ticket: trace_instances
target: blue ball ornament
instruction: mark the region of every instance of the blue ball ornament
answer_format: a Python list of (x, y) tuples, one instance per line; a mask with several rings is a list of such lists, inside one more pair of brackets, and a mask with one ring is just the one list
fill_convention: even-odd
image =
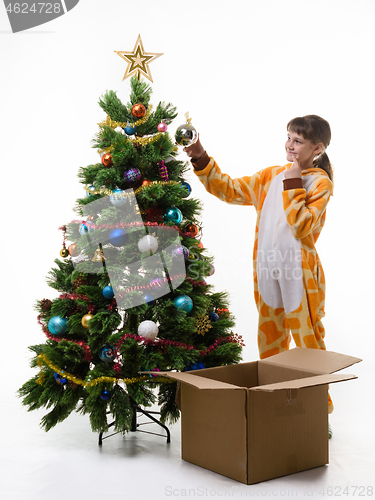
[(142, 178), (142, 174), (140, 170), (135, 167), (133, 167), (124, 172), (124, 178), (127, 183), (132, 186), (133, 186), (141, 182)]
[(110, 391), (106, 390), (105, 390), (101, 393), (100, 398), (104, 401), (105, 401), (109, 399), (110, 395)]
[(133, 127), (129, 125), (127, 125), (124, 129), (125, 133), (128, 135), (134, 135), (137, 129), (136, 126)]
[(197, 370), (206, 368), (204, 364), (201, 362), (196, 362), (195, 364), (186, 366), (185, 370), (188, 371)]
[(116, 247), (120, 247), (125, 245), (128, 239), (128, 234), (126, 230), (122, 228), (112, 229), (109, 235), (109, 241), (112, 245)]
[(212, 312), (209, 314), (209, 318), (211, 322), (215, 322), (219, 320), (219, 315), (217, 313), (213, 312)]
[(114, 189), (111, 195), (110, 196), (110, 201), (112, 204), (113, 205), (117, 207), (120, 207), (126, 204), (126, 198), (123, 190), (121, 189)]
[(66, 318), (59, 316), (54, 316), (49, 320), (48, 325), (48, 329), (52, 335), (60, 335), (64, 333), (68, 328), (68, 321)]
[(147, 305), (151, 306), (155, 301), (154, 297), (153, 296), (148, 294), (149, 295), (146, 295), (144, 299)]
[(183, 216), (180, 210), (176, 207), (170, 207), (165, 210), (163, 216), (163, 220), (166, 222), (172, 222), (176, 224), (178, 224), (182, 222)]
[(90, 233), (94, 231), (93, 223), (89, 221), (85, 221), (87, 222), (80, 224), (79, 229), (80, 236), (81, 235), (85, 235)]
[(173, 300), (175, 306), (180, 310), (182, 310), (186, 312), (187, 313), (191, 312), (191, 311), (193, 307), (193, 302), (191, 298), (186, 295), (182, 295), (177, 297)]
[(116, 352), (114, 346), (110, 344), (104, 344), (99, 351), (99, 358), (103, 361), (107, 363), (108, 363), (112, 362), (115, 358), (116, 356)]
[(184, 198), (189, 196), (191, 193), (192, 189), (189, 183), (185, 182), (184, 181), (181, 185), (181, 187), (187, 190), (187, 195), (184, 194), (183, 196)]
[(55, 381), (59, 384), (63, 385), (63, 384), (67, 383), (67, 379), (58, 373), (56, 371), (54, 374)]
[(112, 299), (114, 297), (114, 293), (113, 288), (109, 285), (102, 290), (102, 292), (103, 296), (107, 299)]

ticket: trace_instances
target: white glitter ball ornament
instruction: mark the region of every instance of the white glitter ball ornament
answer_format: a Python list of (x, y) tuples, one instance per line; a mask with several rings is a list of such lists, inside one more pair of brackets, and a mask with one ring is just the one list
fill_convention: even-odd
[(139, 324), (138, 331), (138, 335), (139, 335), (147, 339), (154, 340), (157, 336), (159, 331), (158, 326), (154, 322), (149, 320), (145, 320)]
[(157, 251), (158, 247), (158, 242), (156, 238), (150, 235), (145, 235), (147, 236), (142, 237), (140, 241), (138, 243), (138, 247), (140, 252), (146, 252), (154, 254)]

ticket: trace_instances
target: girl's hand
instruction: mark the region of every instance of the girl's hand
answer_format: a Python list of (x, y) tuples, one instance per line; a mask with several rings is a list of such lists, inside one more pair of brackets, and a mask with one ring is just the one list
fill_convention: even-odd
[(199, 159), (204, 155), (205, 151), (205, 150), (202, 145), (199, 138), (199, 134), (198, 133), (198, 138), (196, 142), (193, 144), (184, 148), (184, 150), (188, 156), (194, 160), (198, 160)]
[(298, 157), (296, 156), (295, 155), (295, 159), (291, 167), (285, 171), (284, 176), (286, 178), (302, 178), (302, 169), (298, 161)]

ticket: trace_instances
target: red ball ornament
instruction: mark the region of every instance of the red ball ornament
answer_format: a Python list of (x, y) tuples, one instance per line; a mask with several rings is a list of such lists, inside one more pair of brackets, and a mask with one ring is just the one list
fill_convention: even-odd
[(166, 132), (168, 127), (167, 126), (164, 122), (161, 122), (158, 126), (158, 131), (161, 132)]
[(102, 157), (101, 162), (102, 160), (102, 164), (106, 167), (111, 167), (113, 165), (112, 156), (110, 153), (105, 153)]
[(184, 233), (188, 233), (192, 235), (194, 237), (198, 235), (199, 229), (194, 223), (190, 223), (186, 225), (184, 229)]
[(138, 118), (142, 118), (146, 113), (146, 109), (144, 105), (140, 103), (136, 103), (138, 104), (133, 105), (131, 112), (134, 117)]
[(147, 179), (145, 179), (144, 181), (143, 179), (142, 186), (146, 187), (147, 186), (148, 186), (152, 184), (152, 181)]

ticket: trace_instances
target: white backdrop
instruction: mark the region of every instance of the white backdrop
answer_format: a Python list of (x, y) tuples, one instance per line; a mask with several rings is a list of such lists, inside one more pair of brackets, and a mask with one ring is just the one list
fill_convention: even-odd
[[(73, 205), (83, 192), (77, 178), (78, 168), (99, 161), (90, 143), (105, 115), (96, 102), (106, 90), (113, 89), (125, 103), (129, 97), (129, 80), (121, 81), (127, 65), (113, 50), (132, 50), (140, 32), (145, 51), (165, 54), (149, 66), (154, 80), (152, 102), (169, 101), (178, 107), (179, 115), (169, 129), (171, 133), (184, 121), (184, 113), (188, 110), (207, 150), (231, 176), (247, 175), (267, 166), (285, 163), (284, 144), (288, 119), (306, 114), (320, 114), (332, 124), (332, 142), (327, 152), (335, 168), (335, 193), (328, 206), (326, 225), (317, 245), (327, 279), (326, 348), (364, 358), (363, 362), (351, 369), (360, 379), (333, 387), (331, 393), (337, 404), (332, 420), (342, 432), (340, 455), (359, 459), (349, 467), (352, 474), (359, 469), (363, 475), (352, 477), (359, 482), (374, 463), (372, 417), (374, 330), (372, 319), (374, 292), (373, 243), (374, 125), (374, 74), (373, 70), (375, 5), (372, 0), (201, 0), (197, 3), (169, 1), (82, 0), (71, 12), (45, 25), (13, 35), (4, 8), (0, 6), (1, 121), (1, 233), (3, 348), (1, 371), (3, 429), (15, 420), (19, 432), (26, 432), (47, 448), (57, 443), (58, 429), (46, 435), (37, 428), (38, 417), (27, 415), (14, 396), (16, 389), (34, 373), (29, 367), (27, 346), (44, 341), (33, 309), (36, 299), (56, 297), (44, 280), (61, 248), (62, 234), (58, 227), (74, 219)], [(219, 290), (228, 290), (237, 330), (245, 338), (244, 361), (257, 359), (256, 334), (257, 314), (253, 298), (251, 260), (255, 220), (255, 209), (227, 205), (208, 195), (192, 173), (189, 177), (194, 196), (203, 200), (203, 243), (215, 257), (216, 274), (208, 279)], [(69, 424), (61, 424), (68, 436), (83, 424), (73, 416)], [(17, 454), (17, 432), (8, 443)], [(16, 498), (22, 490), (5, 489)], [(152, 496), (164, 499), (163, 488)]]

